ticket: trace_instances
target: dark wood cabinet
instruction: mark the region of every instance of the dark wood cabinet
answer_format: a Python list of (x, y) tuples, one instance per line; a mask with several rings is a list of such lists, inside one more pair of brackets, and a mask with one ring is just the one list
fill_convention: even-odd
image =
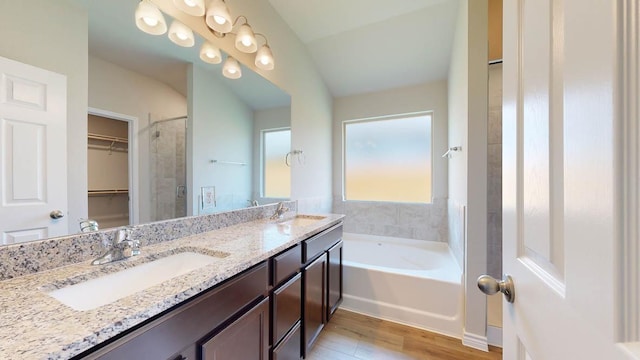
[(269, 355), (268, 336), (269, 330), (268, 326), (269, 322), (269, 299), (266, 298), (228, 326), (224, 327), (221, 331), (201, 345), (202, 360), (269, 360)]
[(191, 300), (177, 306), (172, 310), (149, 321), (91, 353), (78, 355), (75, 359), (89, 359), (112, 360), (134, 359), (139, 360), (178, 359), (182, 356), (191, 359), (198, 359), (192, 355), (194, 345), (213, 331), (223, 326), (238, 313), (268, 294), (268, 268), (265, 261), (249, 270), (237, 275), (212, 289)]
[(341, 303), (343, 298), (343, 273), (342, 275), (343, 267), (342, 265), (343, 261), (343, 242), (341, 240), (327, 251), (328, 257), (328, 266), (327, 287), (328, 291), (327, 295), (327, 322), (331, 317)]
[(304, 327), (304, 356), (306, 357), (309, 351), (317, 338), (325, 323), (326, 311), (326, 293), (327, 257), (325, 252), (304, 268), (303, 276), (304, 288), (304, 315), (303, 319)]
[(133, 328), (121, 335), (72, 359), (120, 360), (124, 359), (149, 360), (165, 359), (172, 360), (300, 360), (301, 356), (306, 356), (323, 328), (342, 301), (342, 223), (313, 236), (257, 265)]

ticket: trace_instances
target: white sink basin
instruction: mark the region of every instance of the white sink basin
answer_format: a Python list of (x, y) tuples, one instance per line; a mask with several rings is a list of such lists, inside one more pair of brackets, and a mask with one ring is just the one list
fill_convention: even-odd
[(52, 291), (47, 294), (75, 310), (84, 311), (94, 309), (104, 305), (109, 304), (123, 298), (189, 272), (213, 263), (222, 258), (193, 252), (182, 252), (155, 260), (136, 266), (70, 286)]
[(279, 222), (277, 223), (279, 224), (295, 226), (301, 227), (311, 225), (321, 220), (325, 219), (325, 217), (323, 216), (316, 216), (305, 215), (301, 216), (297, 216), (291, 219)]

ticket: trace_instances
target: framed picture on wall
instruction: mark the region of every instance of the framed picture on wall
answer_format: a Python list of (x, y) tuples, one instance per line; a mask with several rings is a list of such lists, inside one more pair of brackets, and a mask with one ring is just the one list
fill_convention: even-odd
[(216, 207), (216, 201), (215, 186), (208, 186), (204, 187), (201, 187), (201, 208), (203, 211), (212, 210)]

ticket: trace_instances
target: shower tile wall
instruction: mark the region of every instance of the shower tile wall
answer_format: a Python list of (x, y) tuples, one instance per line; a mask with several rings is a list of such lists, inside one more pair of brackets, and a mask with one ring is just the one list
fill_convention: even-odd
[(184, 186), (186, 182), (186, 135), (185, 120), (175, 120), (152, 125), (151, 130), (150, 152), (151, 160), (151, 220), (156, 221), (186, 216), (186, 194), (177, 187)]
[(497, 278), (502, 278), (502, 164), (502, 64), (494, 64), (489, 66), (489, 82), (488, 153), (488, 210), (487, 243), (487, 264), (488, 274)]
[(333, 212), (346, 215), (344, 222), (344, 231), (347, 232), (434, 241), (447, 242), (448, 235), (447, 220), (447, 204), (445, 199), (436, 199), (430, 204), (417, 204), (387, 203), (356, 201), (344, 202), (341, 197), (335, 197), (333, 204)]

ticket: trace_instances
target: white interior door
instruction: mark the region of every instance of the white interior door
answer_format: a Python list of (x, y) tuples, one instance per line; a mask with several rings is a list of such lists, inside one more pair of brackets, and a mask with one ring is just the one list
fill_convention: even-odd
[(67, 223), (67, 204), (66, 77), (62, 75), (4, 58), (0, 58), (0, 240), (0, 244), (8, 244), (34, 240), (67, 234), (68, 230)]
[(617, 260), (622, 239), (620, 233), (621, 219), (619, 186), (621, 182), (620, 155), (620, 123), (618, 82), (620, 31), (620, 1), (576, 0), (504, 0), (503, 207), (503, 265), (505, 273), (512, 275), (515, 286), (515, 303), (504, 305), (504, 360), (619, 359), (624, 357), (616, 346), (624, 320), (622, 316), (618, 275), (625, 270)]

